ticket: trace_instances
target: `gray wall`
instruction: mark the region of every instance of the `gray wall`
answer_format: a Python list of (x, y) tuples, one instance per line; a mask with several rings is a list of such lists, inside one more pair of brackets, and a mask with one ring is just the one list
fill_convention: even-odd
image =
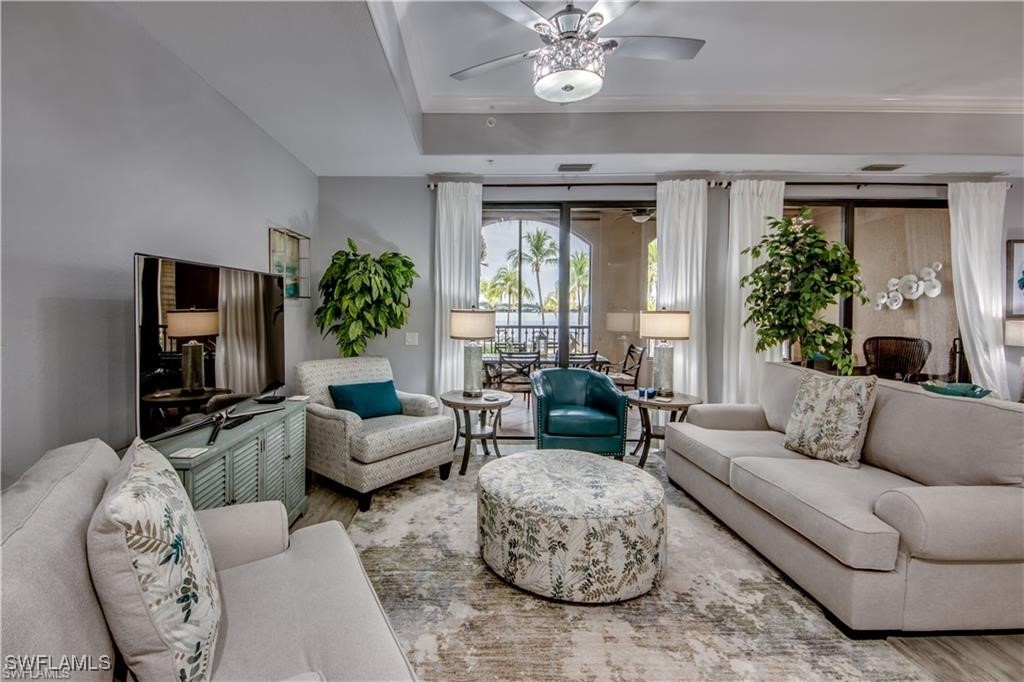
[[(1014, 186), (1008, 191), (1004, 215), (1005, 239), (1024, 239), (1024, 178), (1015, 178), (1007, 180)], [(1008, 379), (1011, 399), (1016, 399), (1021, 396), (1022, 382), (1020, 363), (1024, 355), (1024, 348), (1006, 347), (1005, 351)], [(1003, 282), (1006, 274), (1004, 271)]]
[[(388, 250), (402, 252), (413, 260), (420, 275), (411, 292), (411, 308), (407, 327), (371, 341), (365, 354), (385, 356), (390, 359), (397, 387), (401, 390), (428, 393), (432, 391), (434, 316), (433, 266), (434, 250), (434, 197), (423, 177), (395, 177), (365, 178), (321, 177), (319, 188), (319, 242), (314, 245), (316, 275), (322, 273), (336, 250), (347, 247), (347, 238), (351, 237), (361, 249), (376, 254)], [(319, 355), (324, 358), (337, 357), (337, 349), (332, 336), (320, 342)], [(419, 333), (418, 346), (405, 346), (405, 332)]]
[[(119, 448), (134, 435), (133, 251), (262, 270), (268, 267), (267, 221), (286, 224), (308, 234), (316, 231), (317, 177), (145, 32), (126, 12), (111, 4), (4, 3), (2, 7), (3, 173), (2, 297), (3, 355), (2, 398), (3, 485), (9, 484), (49, 448), (94, 435)], [(313, 352), (309, 301), (288, 302), (285, 361), (288, 367)]]

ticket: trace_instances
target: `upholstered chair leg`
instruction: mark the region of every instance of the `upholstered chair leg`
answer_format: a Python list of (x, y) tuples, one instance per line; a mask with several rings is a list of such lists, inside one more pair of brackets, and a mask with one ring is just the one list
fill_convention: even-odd
[(439, 476), (441, 480), (446, 480), (449, 478), (452, 466), (452, 462), (448, 462), (439, 466)]
[(365, 512), (370, 509), (373, 493), (374, 492), (367, 492), (363, 493), (358, 493), (357, 497), (358, 501), (358, 505), (359, 511)]

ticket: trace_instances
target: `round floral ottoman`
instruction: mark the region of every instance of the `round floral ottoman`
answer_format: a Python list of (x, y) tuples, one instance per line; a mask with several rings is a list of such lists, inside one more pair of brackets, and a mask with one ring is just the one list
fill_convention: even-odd
[(663, 487), (655, 478), (634, 466), (598, 455), (570, 450), (540, 450), (510, 455), (482, 466), (478, 481), (478, 525), (480, 552), (485, 563), (504, 580), (539, 595), (569, 602), (602, 603), (622, 601), (648, 592), (661, 575), (666, 551), (666, 509)]

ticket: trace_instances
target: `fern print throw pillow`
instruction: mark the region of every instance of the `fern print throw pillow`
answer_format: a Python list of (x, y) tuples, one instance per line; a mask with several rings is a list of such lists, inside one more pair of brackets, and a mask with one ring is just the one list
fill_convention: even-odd
[(95, 511), (88, 530), (88, 552), (90, 572), (109, 627), (119, 649), (137, 680), (158, 680), (198, 681), (210, 679), (221, 614), (220, 594), (209, 548), (189, 499), (174, 470), (160, 452), (137, 438), (108, 484), (104, 497)]
[(859, 467), (859, 461), (875, 399), (877, 377), (836, 377), (806, 372), (802, 378), (786, 429), (785, 448), (818, 459), (853, 468)]

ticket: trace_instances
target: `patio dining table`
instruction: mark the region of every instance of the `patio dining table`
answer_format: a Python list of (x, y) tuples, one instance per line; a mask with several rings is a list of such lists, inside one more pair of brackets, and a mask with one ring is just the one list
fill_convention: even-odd
[[(547, 357), (540, 357), (539, 361), (540, 367), (553, 367), (558, 366), (558, 361), (557, 352)], [(500, 361), (498, 353), (483, 353), (483, 365), (494, 367), (498, 365)], [(611, 364), (611, 360), (599, 353), (596, 358), (596, 365), (599, 370)]]

